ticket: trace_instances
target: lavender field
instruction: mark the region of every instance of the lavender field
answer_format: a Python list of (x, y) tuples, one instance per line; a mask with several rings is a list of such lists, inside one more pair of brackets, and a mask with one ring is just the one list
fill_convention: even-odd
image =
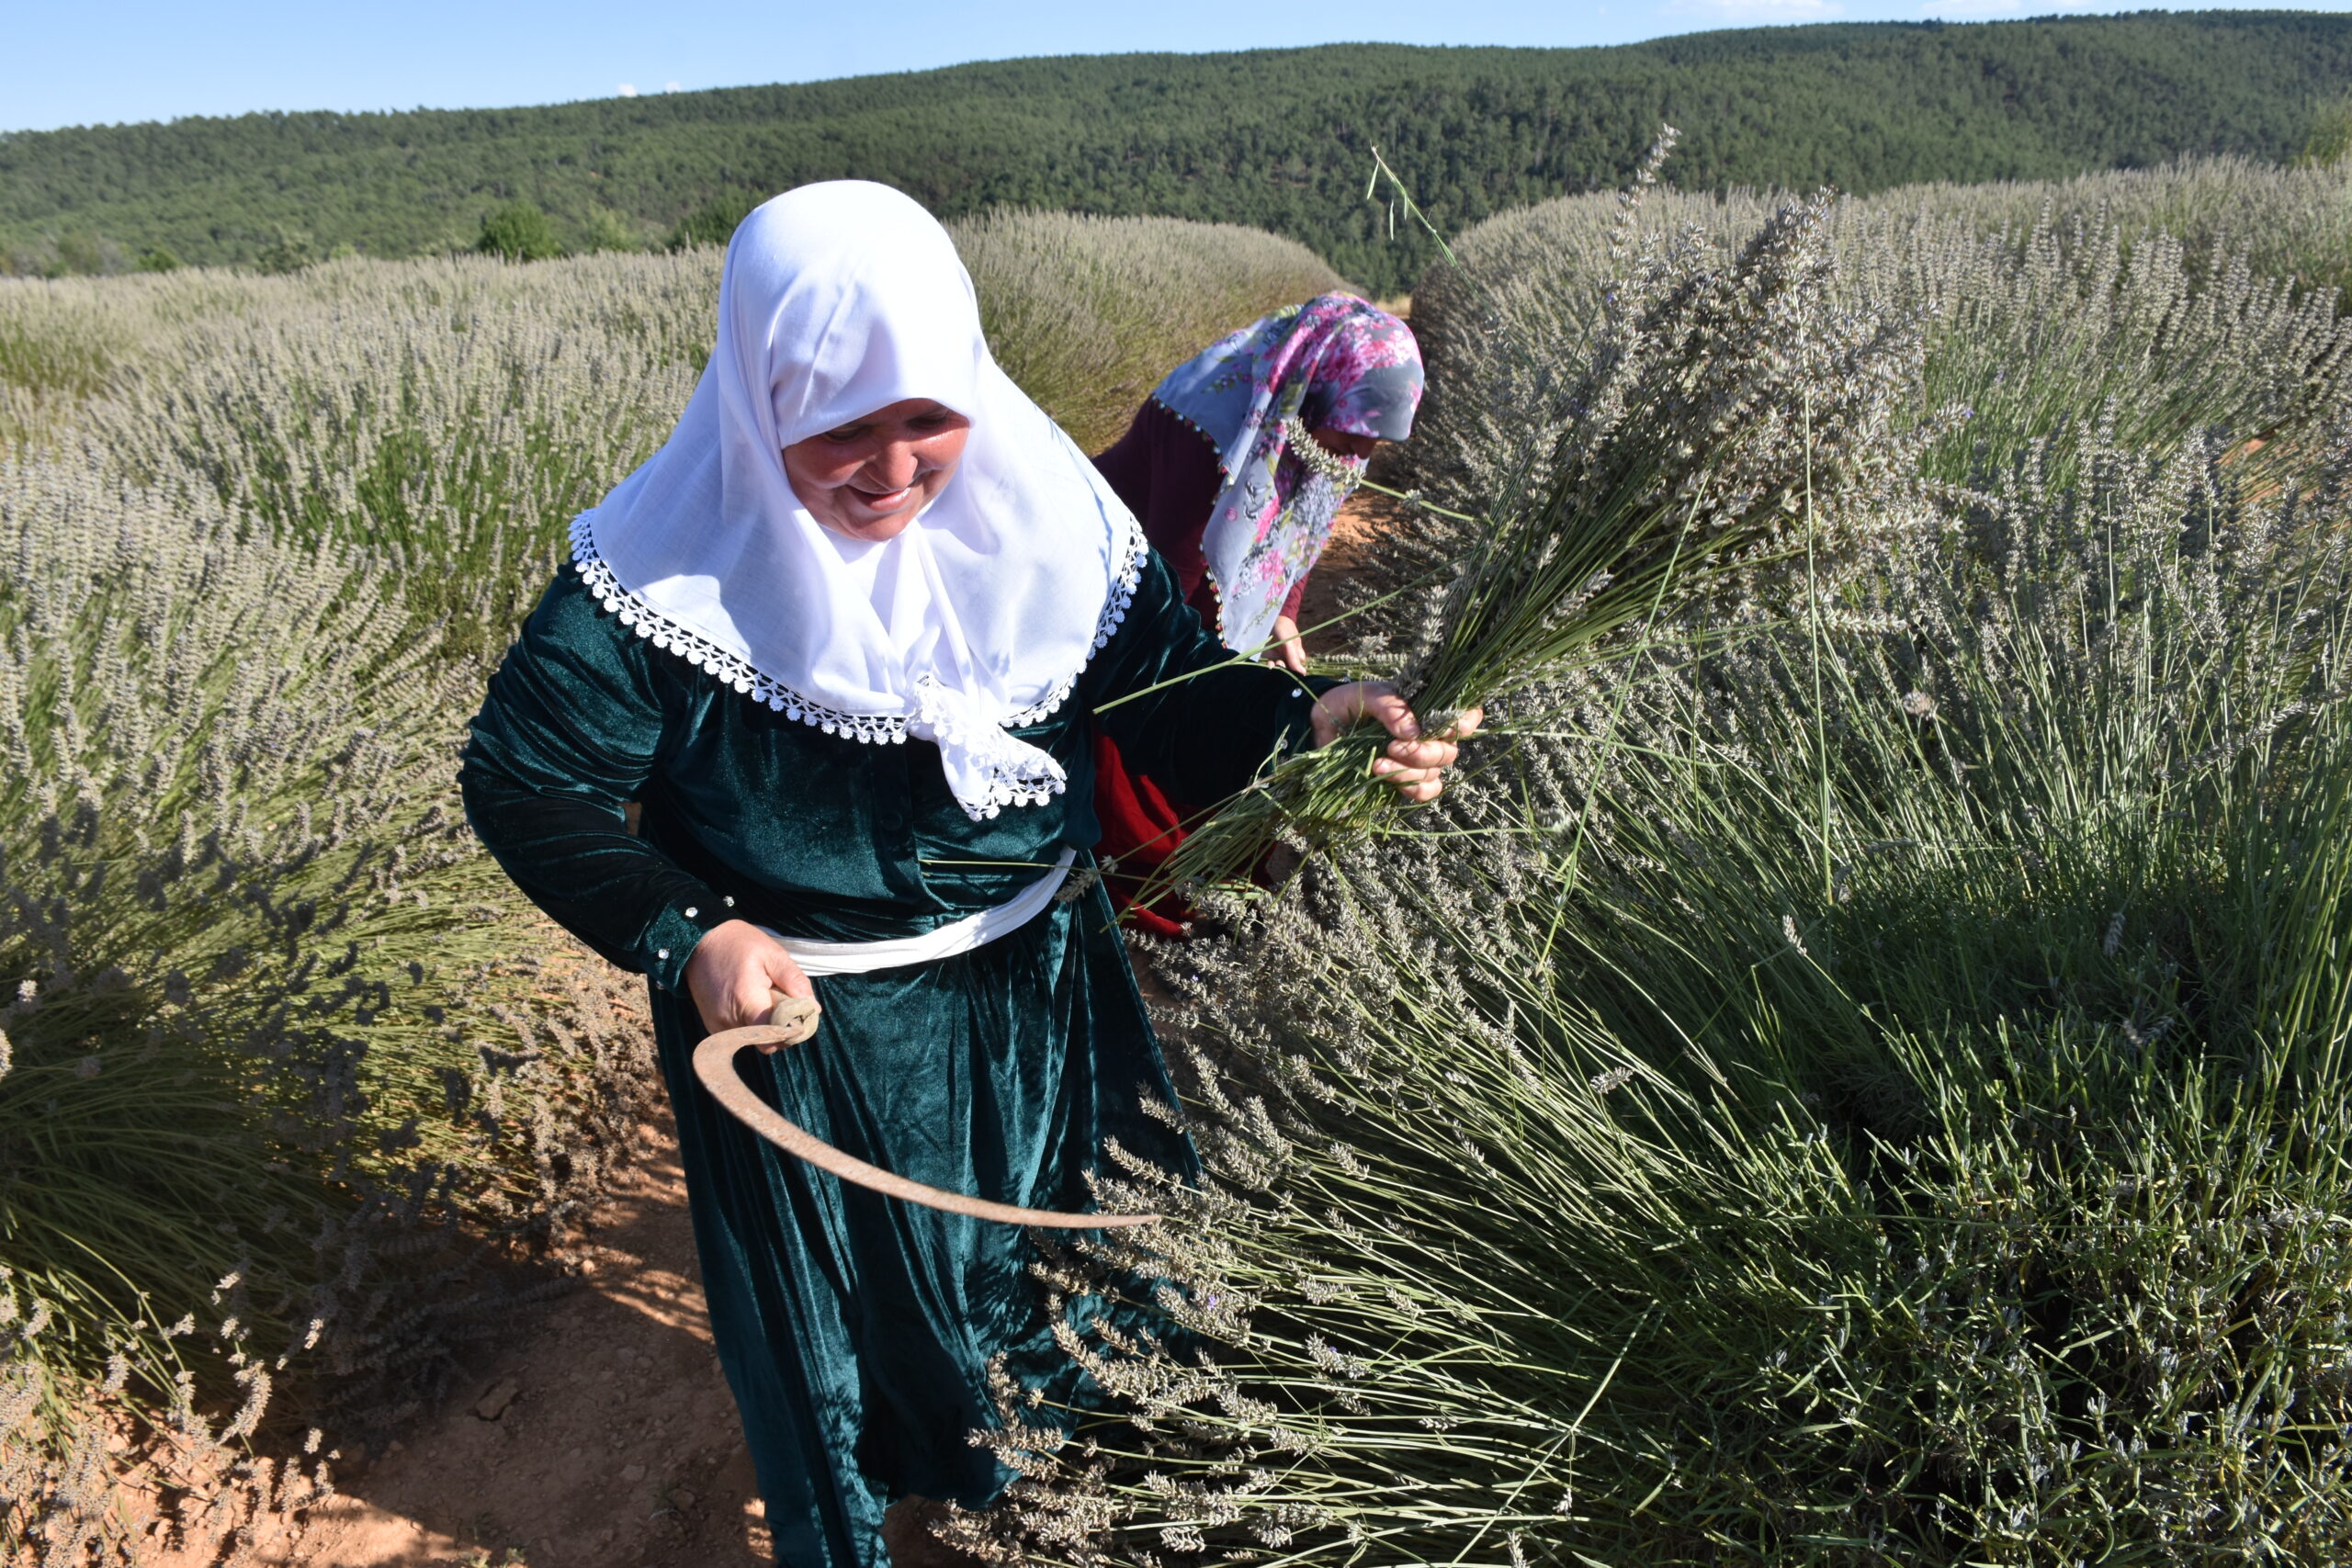
[[(1276, 820), (1305, 864), (1281, 893), (1206, 889), (1230, 936), (1153, 952), (1208, 1181), (1183, 1193), (1135, 1189), (1175, 1217), (1132, 1245), (1052, 1255), (1050, 1290), (1149, 1293), (1182, 1332), (1068, 1341), (1131, 1413), (1064, 1440), (1010, 1400), (989, 1441), (1019, 1478), (1001, 1507), (948, 1521), (953, 1544), (989, 1561), (1099, 1564), (2335, 1562), (2352, 1553), (2352, 1169), (2343, 1153), (2352, 1036), (2352, 176), (2222, 161), (2052, 186), (1917, 187), (1870, 198), (1571, 197), (1457, 234), (1413, 297), (1431, 392), (1329, 658), (1419, 687), (1476, 641), (1463, 614), (1504, 538), (1534, 565), (1642, 497), (1711, 496), (1714, 548), (1607, 565), (1512, 636), (1535, 644), (1645, 570), (1639, 603), (1549, 662), (1482, 655), (1490, 730), (1443, 801), (1325, 847)], [(473, 845), (454, 806), (454, 748), (509, 634), (555, 566), (563, 526), (663, 436), (701, 367), (718, 256), (693, 251), (512, 265), (474, 258), (0, 285), (0, 1524), (10, 1565), (249, 1560), (257, 1522), (322, 1496), (340, 1446), (410, 1428), (464, 1345), (527, 1319), (530, 1263), (596, 1197), (654, 1089), (632, 988), (528, 911)], [(1102, 445), (1164, 367), (1219, 331), (1339, 281), (1303, 247), (1233, 227), (1004, 213), (957, 227), (1000, 359), (1086, 444)]]

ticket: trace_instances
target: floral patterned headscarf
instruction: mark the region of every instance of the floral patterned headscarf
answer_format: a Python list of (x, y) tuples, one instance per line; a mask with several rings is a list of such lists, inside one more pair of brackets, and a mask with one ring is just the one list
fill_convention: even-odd
[(1226, 483), (1213, 505), (1202, 545), (1219, 599), (1223, 641), (1236, 651), (1253, 651), (1265, 643), (1290, 590), (1313, 570), (1345, 498), (1362, 477), (1363, 461), (1327, 455), (1306, 434), (1317, 426), (1392, 441), (1408, 436), (1425, 379), (1418, 347), (1406, 322), (1353, 296), (1333, 293), (1275, 312), (1230, 335), (1171, 372), (1153, 393), (1154, 399), (1201, 431), (1216, 446)]

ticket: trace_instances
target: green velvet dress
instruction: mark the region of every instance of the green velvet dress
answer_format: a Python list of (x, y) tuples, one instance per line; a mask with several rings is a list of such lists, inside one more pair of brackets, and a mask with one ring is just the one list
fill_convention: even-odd
[[(967, 1433), (992, 1423), (984, 1379), (991, 1358), (1058, 1400), (1086, 1399), (1080, 1374), (1051, 1341), (1023, 1232), (903, 1203), (839, 1183), (758, 1139), (713, 1104), (692, 1077), (689, 1055), (705, 1032), (683, 978), (701, 932), (738, 917), (804, 938), (854, 941), (912, 934), (1005, 901), (1074, 846), (1090, 864), (1094, 728), (1181, 798), (1213, 801), (1240, 788), (1279, 750), (1305, 743), (1310, 694), (1286, 673), (1229, 662), (1153, 555), (1119, 626), (1056, 715), (1016, 734), (1052, 753), (1069, 773), (1065, 794), (975, 824), (956, 803), (930, 743), (874, 744), (830, 735), (753, 700), (625, 626), (567, 570), (548, 591), (492, 682), (466, 752), (460, 781), (473, 828), (522, 890), (611, 962), (649, 975), (660, 1062), (674, 1108), (716, 1347), (739, 1404), (781, 1563), (808, 1568), (883, 1563), (882, 1511), (904, 1494), (985, 1504), (1007, 1479)], [(922, 965), (815, 979), (824, 1021), (811, 1043), (738, 1064), (783, 1114), (849, 1153), (932, 1185), (1015, 1204), (1082, 1209), (1105, 1138), (1182, 1174), (1194, 1168), (1187, 1142), (1139, 1106), (1171, 1092), (1108, 906), (1098, 887), (976, 951)], [(629, 801), (643, 803), (638, 835), (622, 815)]]

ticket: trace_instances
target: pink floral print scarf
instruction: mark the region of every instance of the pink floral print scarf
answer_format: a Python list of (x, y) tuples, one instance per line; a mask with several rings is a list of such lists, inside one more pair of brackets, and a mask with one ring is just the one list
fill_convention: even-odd
[(1419, 351), (1406, 322), (1358, 298), (1335, 292), (1275, 312), (1227, 336), (1168, 375), (1152, 397), (1199, 430), (1215, 445), (1226, 483), (1213, 505), (1202, 543), (1209, 574), (1218, 594), (1224, 643), (1237, 651), (1252, 652), (1266, 644), (1283, 602), (1318, 559), (1342, 503), (1361, 477), (1363, 462), (1327, 455), (1306, 433), (1319, 426), (1393, 441), (1408, 436), (1425, 381)]

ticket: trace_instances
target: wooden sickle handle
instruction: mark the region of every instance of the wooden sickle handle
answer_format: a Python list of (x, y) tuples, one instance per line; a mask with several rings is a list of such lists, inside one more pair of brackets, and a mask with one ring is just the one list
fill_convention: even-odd
[(771, 988), (773, 1007), (766, 1024), (783, 1034), (778, 1043), (789, 1045), (803, 1043), (815, 1033), (821, 1015), (821, 1008), (814, 1000), (791, 997)]

